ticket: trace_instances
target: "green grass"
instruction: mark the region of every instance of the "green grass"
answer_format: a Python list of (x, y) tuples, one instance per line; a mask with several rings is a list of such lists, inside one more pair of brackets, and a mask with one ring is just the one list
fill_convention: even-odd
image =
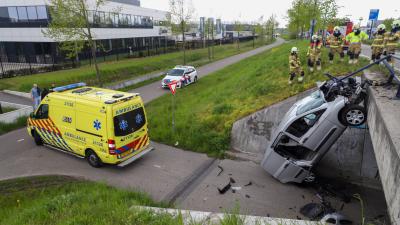
[(2, 135), (9, 132), (26, 126), (26, 123), (27, 117), (19, 117), (15, 122), (11, 123), (6, 123), (0, 122), (0, 135)]
[(8, 107), (0, 107), (2, 108), (2, 112), (5, 113), (10, 112), (16, 110), (16, 108)]
[[(323, 70), (310, 74), (306, 68), (306, 61), (307, 41), (295, 41), (280, 46), (227, 67), (201, 79), (198, 83), (176, 92), (176, 109), (175, 113), (176, 123), (175, 133), (172, 132), (171, 123), (172, 111), (170, 94), (163, 96), (149, 103), (146, 108), (148, 117), (150, 134), (152, 140), (172, 145), (179, 141), (179, 148), (206, 153), (212, 156), (222, 157), (225, 151), (230, 148), (230, 134), (233, 123), (239, 119), (256, 111), (313, 87), (316, 81), (326, 79), (322, 72), (328, 71), (335, 75), (341, 75), (356, 70), (358, 66), (350, 66), (345, 62), (339, 62), (337, 56), (335, 64), (328, 64), (327, 49), (323, 49)], [(288, 65), (288, 57), (291, 47), (297, 45), (300, 49), (300, 54), (305, 72), (305, 81), (301, 84), (288, 85), (289, 70)], [(362, 59), (360, 64), (367, 64), (367, 60)]]
[[(101, 72), (101, 79), (104, 84), (130, 79), (152, 72), (166, 70), (178, 64), (183, 64), (183, 53), (179, 52), (160, 55), (142, 58), (126, 59), (118, 61), (101, 63), (99, 65)], [(93, 67), (87, 65), (79, 68), (52, 72), (26, 76), (2, 79), (0, 81), (0, 90), (5, 89), (28, 92), (31, 88), (33, 83), (37, 83), (41, 88), (50, 87), (53, 82), (58, 86), (82, 81), (87, 83), (90, 85), (98, 85), (96, 78), (95, 71)], [(250, 41), (241, 43), (240, 50), (236, 49), (235, 44), (230, 44), (219, 46), (215, 46), (215, 55), (213, 61), (217, 60), (253, 49), (253, 43)], [(206, 47), (205, 49), (200, 49), (187, 51), (187, 64), (198, 66), (206, 64), (210, 62), (208, 58), (208, 51)], [(256, 40), (256, 47), (263, 44)]]
[(120, 225), (130, 224), (141, 225), (153, 224), (156, 225), (173, 225), (178, 224), (179, 219), (165, 214), (158, 214), (148, 211), (133, 211), (128, 209), (134, 205), (140, 205), (162, 207), (167, 206), (164, 204), (156, 203), (152, 200), (144, 193), (118, 189), (104, 184), (85, 181), (68, 177), (56, 176), (46, 176), (42, 177), (23, 178), (12, 180), (0, 181), (0, 225), (11, 225), (23, 224), (38, 225), (66, 224), (93, 225)]

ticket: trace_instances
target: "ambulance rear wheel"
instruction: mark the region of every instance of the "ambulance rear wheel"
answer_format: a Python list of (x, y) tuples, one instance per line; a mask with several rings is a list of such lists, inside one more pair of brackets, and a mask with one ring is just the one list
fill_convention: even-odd
[(43, 142), (39, 134), (38, 135), (35, 131), (31, 132), (33, 133), (33, 137), (36, 145), (43, 145)]
[(93, 150), (89, 149), (88, 151), (87, 149), (86, 155), (86, 159), (91, 166), (97, 168), (101, 167), (102, 165), (102, 164), (101, 160)]

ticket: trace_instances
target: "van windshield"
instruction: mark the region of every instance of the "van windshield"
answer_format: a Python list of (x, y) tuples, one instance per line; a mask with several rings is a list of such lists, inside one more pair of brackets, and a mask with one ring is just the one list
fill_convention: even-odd
[(167, 74), (167, 75), (172, 76), (183, 76), (184, 72), (184, 70), (182, 69), (174, 69), (170, 70)]
[(319, 90), (312, 93), (312, 94), (301, 101), (301, 105), (299, 105), (297, 111), (296, 110), (296, 115), (299, 115), (311, 110), (315, 109), (319, 107), (325, 103), (325, 101), (322, 94), (321, 93)]
[(145, 115), (144, 112), (143, 107), (136, 109), (114, 117), (114, 128), (115, 136), (125, 136), (130, 134), (140, 129), (145, 125), (146, 121)]

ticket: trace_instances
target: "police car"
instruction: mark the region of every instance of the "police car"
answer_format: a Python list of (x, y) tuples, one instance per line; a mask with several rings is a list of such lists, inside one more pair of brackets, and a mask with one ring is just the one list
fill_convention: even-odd
[(198, 77), (196, 69), (192, 66), (183, 66), (177, 65), (179, 66), (176, 66), (171, 70), (167, 72), (166, 76), (162, 79), (161, 84), (162, 88), (168, 88), (168, 84), (174, 81), (177, 82), (177, 86), (178, 88), (182, 88), (190, 84), (197, 82)]

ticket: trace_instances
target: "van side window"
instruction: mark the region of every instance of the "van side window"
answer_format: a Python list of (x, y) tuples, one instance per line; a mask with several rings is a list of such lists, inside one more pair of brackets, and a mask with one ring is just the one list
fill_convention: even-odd
[(48, 104), (42, 104), (38, 110), (37, 110), (35, 118), (38, 119), (47, 119), (48, 117), (49, 108)]
[(308, 114), (298, 119), (289, 126), (286, 131), (287, 132), (297, 137), (300, 137), (307, 133), (311, 127), (312, 128), (314, 126), (325, 111), (325, 109), (312, 113)]

